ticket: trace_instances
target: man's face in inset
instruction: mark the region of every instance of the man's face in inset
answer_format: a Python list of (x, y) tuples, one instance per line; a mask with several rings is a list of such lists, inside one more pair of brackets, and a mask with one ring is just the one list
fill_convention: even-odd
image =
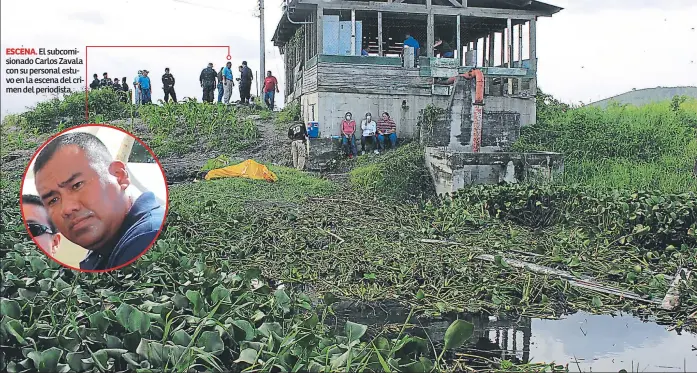
[(28, 203), (23, 203), (22, 210), (31, 234), (40, 248), (53, 256), (56, 254), (60, 241), (60, 236), (55, 231), (51, 230), (51, 225), (47, 211), (44, 207)]
[(35, 176), (36, 187), (50, 218), (61, 233), (69, 240), (89, 250), (97, 250), (109, 243), (117, 234), (130, 208), (130, 202), (124, 191), (131, 184), (124, 162), (114, 161), (109, 164), (90, 161), (85, 151), (76, 145), (64, 145), (55, 152), (52, 157)]

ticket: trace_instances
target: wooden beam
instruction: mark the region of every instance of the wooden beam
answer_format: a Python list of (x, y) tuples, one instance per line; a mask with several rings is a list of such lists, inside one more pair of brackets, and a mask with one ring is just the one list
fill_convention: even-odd
[(434, 14), (432, 11), (432, 0), (426, 0), (426, 6), (428, 11), (427, 18), (427, 57), (434, 57), (434, 45), (435, 41), (434, 28)]
[(458, 7), (462, 7), (462, 4), (457, 2), (456, 0), (449, 0), (452, 5), (453, 3), (453, 6)]
[(459, 7), (436, 5), (432, 5), (430, 12), (428, 5), (414, 4), (405, 4), (400, 1), (395, 0), (391, 3), (385, 2), (365, 2), (345, 0), (334, 0), (330, 2), (323, 0), (303, 0), (304, 4), (322, 5), (322, 7), (326, 9), (347, 10), (352, 9), (360, 11), (377, 11), (397, 13), (425, 14), (446, 15), (455, 16), (459, 14), (466, 17), (474, 17), (508, 19), (528, 20), (538, 16), (543, 16), (552, 17), (550, 15), (535, 11), (512, 9), (483, 8), (475, 7)]
[(351, 48), (351, 53), (353, 56), (357, 55), (356, 50), (356, 13), (355, 9), (351, 9), (351, 33), (352, 31), (351, 38), (352, 45)]
[[(513, 39), (513, 30), (512, 19), (509, 18), (507, 21), (507, 25), (508, 53), (508, 67), (511, 68), (513, 67), (514, 52), (513, 47), (514, 46)], [(509, 78), (508, 81), (508, 94), (511, 95), (513, 94), (513, 80)]]
[[(518, 67), (522, 68), (523, 54), (523, 25), (519, 23), (518, 28)], [(523, 81), (520, 77), (518, 80), (518, 87), (519, 93), (522, 92), (522, 87)]]
[(317, 5), (317, 14), (316, 18), (317, 28), (317, 55), (323, 54), (323, 39), (324, 21), (323, 23), (324, 7)]
[(464, 8), (468, 7), (468, 0), (461, 0), (462, 2), (462, 7), (466, 7)]
[(462, 51), (463, 51), (461, 39), (461, 16), (457, 14), (456, 18), (457, 40), (457, 50), (458, 66), (462, 66), (463, 62), (463, 60)]
[[(501, 39), (500, 43), (501, 51), (500, 55), (501, 59), (501, 66), (499, 67), (506, 67), (506, 41), (505, 43), (506, 35), (506, 30), (504, 29), (501, 33)], [(500, 95), (503, 96), (504, 92), (504, 87), (505, 79), (502, 78), (500, 81), (500, 86), (499, 84), (500, 91)]]
[[(492, 32), (489, 36), (488, 57), (488, 65), (484, 67), (493, 67), (495, 64), (495, 39), (496, 33)], [(485, 94), (491, 94), (491, 79), (485, 79)]]
[(537, 67), (536, 44), (536, 20), (534, 19), (529, 21), (529, 50), (530, 68), (533, 73), (533, 78), (531, 79), (530, 86), (531, 95), (536, 96), (537, 90)]
[(383, 56), (383, 29), (382, 20), (383, 22), (382, 12), (378, 12), (378, 52), (379, 56)]
[(482, 48), (482, 67), (486, 67), (487, 65), (486, 61), (487, 59), (488, 54), (487, 52), (488, 44), (487, 37), (483, 37), (482, 40), (483, 47)]
[(495, 38), (496, 34), (497, 33), (493, 32), (489, 35), (489, 66), (493, 67), (494, 65), (495, 67)]

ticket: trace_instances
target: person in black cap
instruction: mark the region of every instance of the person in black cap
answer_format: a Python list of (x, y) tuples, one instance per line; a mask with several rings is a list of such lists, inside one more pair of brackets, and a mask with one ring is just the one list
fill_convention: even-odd
[(102, 80), (100, 82), (100, 87), (104, 88), (105, 87), (113, 87), (111, 79), (108, 77), (108, 73), (104, 71)]
[(92, 83), (90, 84), (90, 88), (94, 90), (99, 88), (101, 84), (100, 85), (100, 81), (98, 77), (98, 74), (94, 74)]

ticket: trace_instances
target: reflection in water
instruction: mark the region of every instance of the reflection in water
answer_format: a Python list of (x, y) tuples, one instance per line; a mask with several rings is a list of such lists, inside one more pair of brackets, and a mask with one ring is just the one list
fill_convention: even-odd
[[(647, 323), (628, 315), (617, 316), (577, 313), (560, 320), (547, 320), (523, 317), (512, 319), (501, 319), (484, 315), (459, 314), (459, 318), (472, 322), (475, 327), (474, 334), (467, 345), (458, 352), (491, 359), (495, 358), (509, 360), (515, 363), (554, 363), (562, 365), (569, 364), (569, 370), (587, 372), (610, 371), (616, 372), (620, 370), (653, 372), (657, 371), (670, 372), (697, 371), (697, 352), (691, 350), (697, 345), (697, 336), (693, 334), (680, 334), (653, 323)], [(341, 329), (345, 321), (349, 320), (371, 326), (369, 334), (374, 335), (386, 328), (393, 337), (397, 335), (408, 314), (408, 310), (394, 304), (386, 305), (376, 308), (346, 304), (338, 304), (336, 326)], [(437, 346), (442, 345), (446, 329), (455, 318), (449, 318), (410, 320), (415, 326), (409, 333), (431, 339)]]

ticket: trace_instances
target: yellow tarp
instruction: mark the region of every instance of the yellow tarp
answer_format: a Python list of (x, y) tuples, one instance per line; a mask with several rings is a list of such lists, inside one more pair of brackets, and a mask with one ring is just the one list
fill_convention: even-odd
[(261, 180), (265, 180), (270, 182), (274, 182), (278, 180), (278, 177), (264, 165), (260, 164), (253, 160), (249, 159), (236, 165), (229, 166), (222, 168), (212, 170), (207, 173), (204, 180), (209, 180), (218, 178), (239, 177)]

